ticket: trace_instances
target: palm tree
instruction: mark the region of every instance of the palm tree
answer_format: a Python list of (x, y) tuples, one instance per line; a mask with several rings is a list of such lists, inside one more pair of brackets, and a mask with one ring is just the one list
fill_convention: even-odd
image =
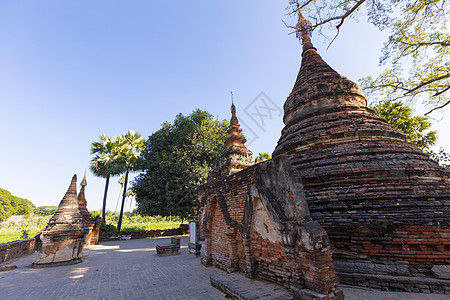
[(135, 170), (140, 154), (144, 146), (144, 140), (141, 135), (130, 130), (124, 135), (120, 136), (118, 141), (119, 145), (119, 158), (120, 164), (122, 168), (122, 173), (125, 172), (125, 176), (123, 192), (121, 208), (117, 228), (119, 232), (121, 229), (122, 221), (125, 199), (127, 195), (127, 188), (128, 178), (129, 172)]
[(106, 182), (105, 187), (103, 201), (102, 214), (102, 218), (103, 222), (106, 222), (105, 216), (106, 204), (107, 195), (110, 177), (122, 173), (122, 167), (119, 163), (118, 149), (119, 145), (118, 138), (112, 138), (106, 135), (102, 135), (99, 137), (99, 141), (93, 142), (91, 145), (91, 154), (95, 156), (90, 160), (90, 169), (95, 176), (106, 178)]

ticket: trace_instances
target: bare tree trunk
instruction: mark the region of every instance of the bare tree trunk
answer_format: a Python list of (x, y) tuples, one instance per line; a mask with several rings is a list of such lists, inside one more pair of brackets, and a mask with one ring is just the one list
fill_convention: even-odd
[(106, 178), (106, 182), (105, 187), (103, 200), (102, 217), (102, 222), (104, 222), (106, 223), (105, 213), (106, 209), (106, 203), (108, 187), (109, 185), (110, 176), (109, 174)]
[(127, 169), (125, 178), (124, 185), (122, 201), (120, 213), (117, 228), (119, 232), (121, 229), (123, 214), (125, 200), (126, 196), (127, 186), (129, 170)]

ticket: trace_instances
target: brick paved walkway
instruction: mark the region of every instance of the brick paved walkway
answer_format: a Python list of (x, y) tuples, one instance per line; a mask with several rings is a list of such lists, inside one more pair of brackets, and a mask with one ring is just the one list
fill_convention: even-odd
[[(224, 295), (210, 285), (210, 277), (229, 279), (239, 283), (236, 279), (240, 274), (228, 274), (212, 267), (206, 268), (200, 264), (200, 259), (188, 255), (187, 247), (188, 237), (182, 237), (180, 255), (163, 257), (157, 257), (155, 248), (157, 244), (168, 244), (171, 238), (162, 238), (104, 242), (99, 245), (89, 247), (86, 252), (87, 257), (83, 263), (74, 265), (40, 269), (32, 269), (28, 267), (34, 259), (33, 255), (28, 256), (5, 263), (19, 266), (15, 270), (0, 273), (0, 300), (21, 299), (148, 299), (162, 300), (171, 299), (225, 299)], [(378, 300), (389, 299), (449, 299), (444, 295), (433, 295), (385, 292), (374, 290), (349, 287), (343, 287), (346, 298), (350, 300), (374, 299)], [(269, 284), (261, 285), (260, 282), (248, 289), (260, 292), (264, 299), (269, 299), (266, 294), (280, 294), (280, 287)], [(242, 280), (243, 285), (252, 284), (247, 280)]]

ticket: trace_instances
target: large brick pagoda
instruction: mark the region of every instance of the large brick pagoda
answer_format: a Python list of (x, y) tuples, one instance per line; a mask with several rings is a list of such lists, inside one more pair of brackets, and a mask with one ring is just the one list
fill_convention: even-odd
[[(325, 228), (331, 240), (334, 250), (333, 259), (343, 283), (368, 285), (396, 290), (443, 292), (450, 292), (450, 282), (435, 270), (450, 268), (450, 172), (433, 161), (415, 145), (407, 142), (403, 133), (395, 129), (368, 107), (366, 99), (360, 87), (331, 68), (320, 56), (310, 41), (309, 32), (303, 30), (303, 44), (302, 63), (294, 86), (284, 105), (284, 129), (272, 157), (287, 155), (302, 179), (311, 216)], [(428, 280), (426, 284), (420, 280), (424, 275)]]

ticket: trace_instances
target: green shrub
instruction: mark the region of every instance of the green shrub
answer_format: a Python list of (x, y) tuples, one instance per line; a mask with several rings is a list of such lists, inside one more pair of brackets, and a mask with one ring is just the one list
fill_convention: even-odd
[(102, 223), (100, 227), (100, 230), (104, 232), (113, 232), (117, 231), (117, 227), (115, 225), (111, 224), (107, 224), (103, 222)]
[(93, 211), (89, 211), (91, 216), (90, 219), (93, 221), (97, 221), (97, 219), (101, 218), (101, 213), (103, 212), (99, 211), (91, 210)]

